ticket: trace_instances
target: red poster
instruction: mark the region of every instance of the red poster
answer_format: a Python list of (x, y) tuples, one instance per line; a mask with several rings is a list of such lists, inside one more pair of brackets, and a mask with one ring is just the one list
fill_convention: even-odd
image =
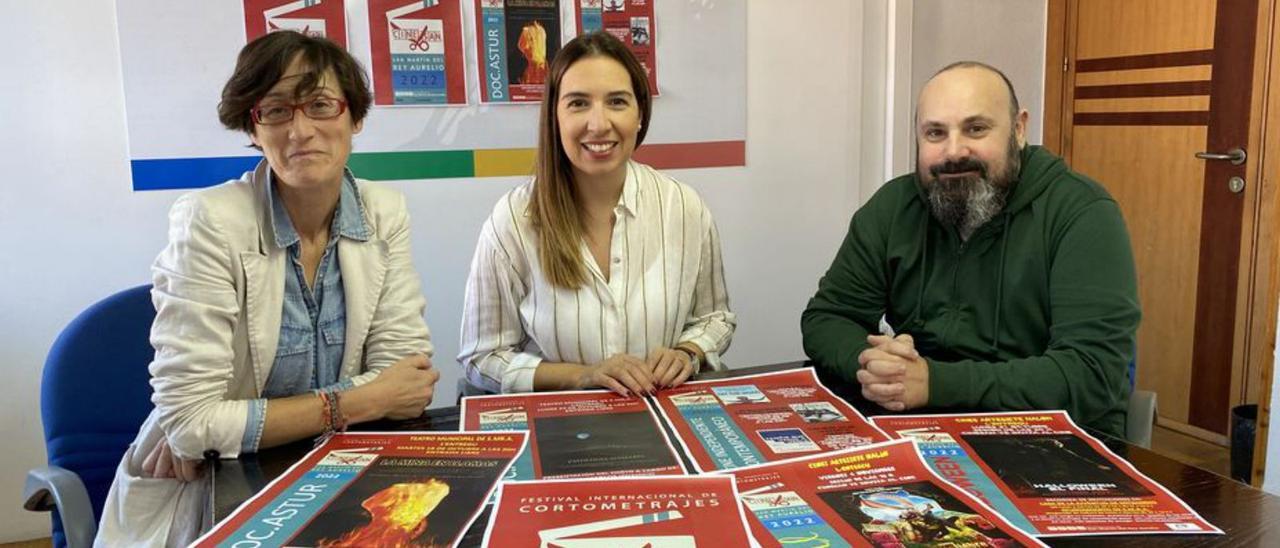
[(608, 391), (587, 391), (481, 396), (463, 398), (460, 429), (467, 431), (529, 431), (528, 451), (519, 457), (507, 479), (518, 480), (646, 475), (681, 475), (685, 473), (676, 450), (658, 421), (657, 417), (644, 399), (623, 397)]
[(193, 545), (201, 547), (226, 546), (455, 546), (477, 517), (497, 484), (525, 443), (524, 433), (350, 433), (337, 435), (318, 447), (239, 508)]
[(369, 18), (374, 96), (375, 105), (466, 105), (465, 74), (460, 0), (369, 0)]
[(244, 12), (246, 35), (246, 43), (270, 32), (281, 30), (294, 30), (309, 36), (327, 38), (345, 49), (347, 45), (346, 21), (344, 0), (244, 0)]
[(673, 478), (618, 478), (590, 480), (552, 480), (506, 483), (501, 487), (494, 513), (485, 534), (484, 546), (508, 548), (606, 548), (629, 547), (669, 548), (703, 546), (737, 547), (750, 545), (745, 518), (739, 505), (732, 478), (712, 476)]
[(939, 474), (990, 504), (1013, 522), (1040, 536), (1173, 533), (1222, 533), (1160, 484), (1156, 483), (1074, 424), (1065, 411), (1033, 412), (875, 417), (871, 420), (891, 435), (915, 440), (923, 456)]
[(1009, 548), (1046, 545), (1014, 526), (976, 498), (939, 477), (924, 463), (911, 441), (900, 440), (725, 472), (735, 477), (742, 505), (746, 508), (753, 537), (764, 547), (803, 546), (870, 546), (877, 547), (932, 546)]
[(579, 35), (602, 30), (615, 36), (629, 47), (645, 69), (648, 78), (650, 93), (654, 96), (658, 95), (656, 47), (657, 42), (656, 21), (654, 14), (654, 0), (571, 0), (574, 5), (577, 31)]
[(828, 451), (860, 446), (889, 439), (850, 405), (820, 384), (812, 368), (708, 381), (693, 381), (676, 388), (662, 391), (655, 398), (664, 419), (668, 422), (698, 471), (703, 472), (742, 467)]

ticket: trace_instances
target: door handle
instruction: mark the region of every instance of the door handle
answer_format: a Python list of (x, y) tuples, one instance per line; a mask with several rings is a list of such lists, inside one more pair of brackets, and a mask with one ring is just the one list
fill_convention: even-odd
[(1246, 152), (1240, 147), (1230, 149), (1225, 153), (1196, 152), (1194, 157), (1205, 160), (1225, 160), (1234, 165), (1240, 165), (1246, 162), (1247, 156)]

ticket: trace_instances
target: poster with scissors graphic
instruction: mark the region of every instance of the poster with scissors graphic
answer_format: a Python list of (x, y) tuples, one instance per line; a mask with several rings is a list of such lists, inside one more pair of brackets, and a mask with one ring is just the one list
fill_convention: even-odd
[(372, 432), (338, 434), (317, 447), (192, 545), (201, 548), (219, 546), (456, 546), (479, 515), (497, 483), (525, 444), (525, 433)]
[(927, 466), (910, 440), (899, 440), (728, 471), (733, 476), (755, 540), (766, 548), (799, 546), (840, 548), (859, 547), (947, 547), (1008, 548), (1046, 546), (1028, 533), (1015, 527), (982, 501), (942, 479)]
[(270, 32), (281, 30), (293, 30), (309, 36), (327, 38), (345, 49), (348, 43), (347, 36), (345, 6), (345, 0), (243, 0), (246, 43)]
[(587, 480), (545, 480), (502, 484), (482, 545), (506, 548), (684, 548), (720, 546), (727, 547), (750, 546), (747, 524), (731, 478), (714, 476), (682, 477), (615, 478)]
[(465, 79), (461, 0), (368, 0), (372, 80), (375, 105), (463, 105), (467, 103)]
[(574, 4), (574, 11), (577, 33), (581, 34), (600, 31), (608, 32), (626, 44), (644, 68), (647, 75), (651, 96), (659, 96), (657, 61), (657, 43), (656, 20), (654, 13), (654, 0), (572, 0)]
[(561, 18), (559, 0), (475, 0), (477, 54), (481, 101), (486, 103), (540, 102), (548, 73), (549, 63), (561, 46)]

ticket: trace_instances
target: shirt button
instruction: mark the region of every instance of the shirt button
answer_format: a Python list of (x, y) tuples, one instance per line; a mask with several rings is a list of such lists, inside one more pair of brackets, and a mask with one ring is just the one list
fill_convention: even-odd
[(620, 264), (621, 260), (621, 258), (620, 257), (616, 257), (613, 259), (613, 263), (616, 264)]

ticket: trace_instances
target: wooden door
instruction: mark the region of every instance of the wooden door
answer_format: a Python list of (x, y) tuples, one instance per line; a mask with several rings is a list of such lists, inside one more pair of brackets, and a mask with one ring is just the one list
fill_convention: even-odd
[[(1269, 0), (1221, 0), (1068, 0), (1051, 3), (1049, 51), (1061, 51), (1061, 67), (1050, 58), (1046, 72), (1061, 70), (1061, 80), (1046, 77), (1046, 144), (1062, 153), (1072, 167), (1105, 185), (1123, 209), (1135, 252), (1143, 317), (1138, 336), (1138, 389), (1157, 391), (1161, 423), (1219, 442), (1227, 432), (1230, 406), (1257, 399), (1264, 367), (1246, 358), (1253, 346), (1248, 339), (1255, 278), (1256, 178), (1248, 152), (1259, 145), (1259, 124), (1250, 123), (1260, 110), (1265, 69), (1255, 40), (1271, 12)], [(1196, 158), (1196, 153), (1226, 153), (1235, 147), (1246, 151), (1244, 163)], [(1055, 43), (1054, 25), (1060, 25), (1060, 43)], [(1243, 190), (1230, 184), (1233, 177), (1244, 183)]]

